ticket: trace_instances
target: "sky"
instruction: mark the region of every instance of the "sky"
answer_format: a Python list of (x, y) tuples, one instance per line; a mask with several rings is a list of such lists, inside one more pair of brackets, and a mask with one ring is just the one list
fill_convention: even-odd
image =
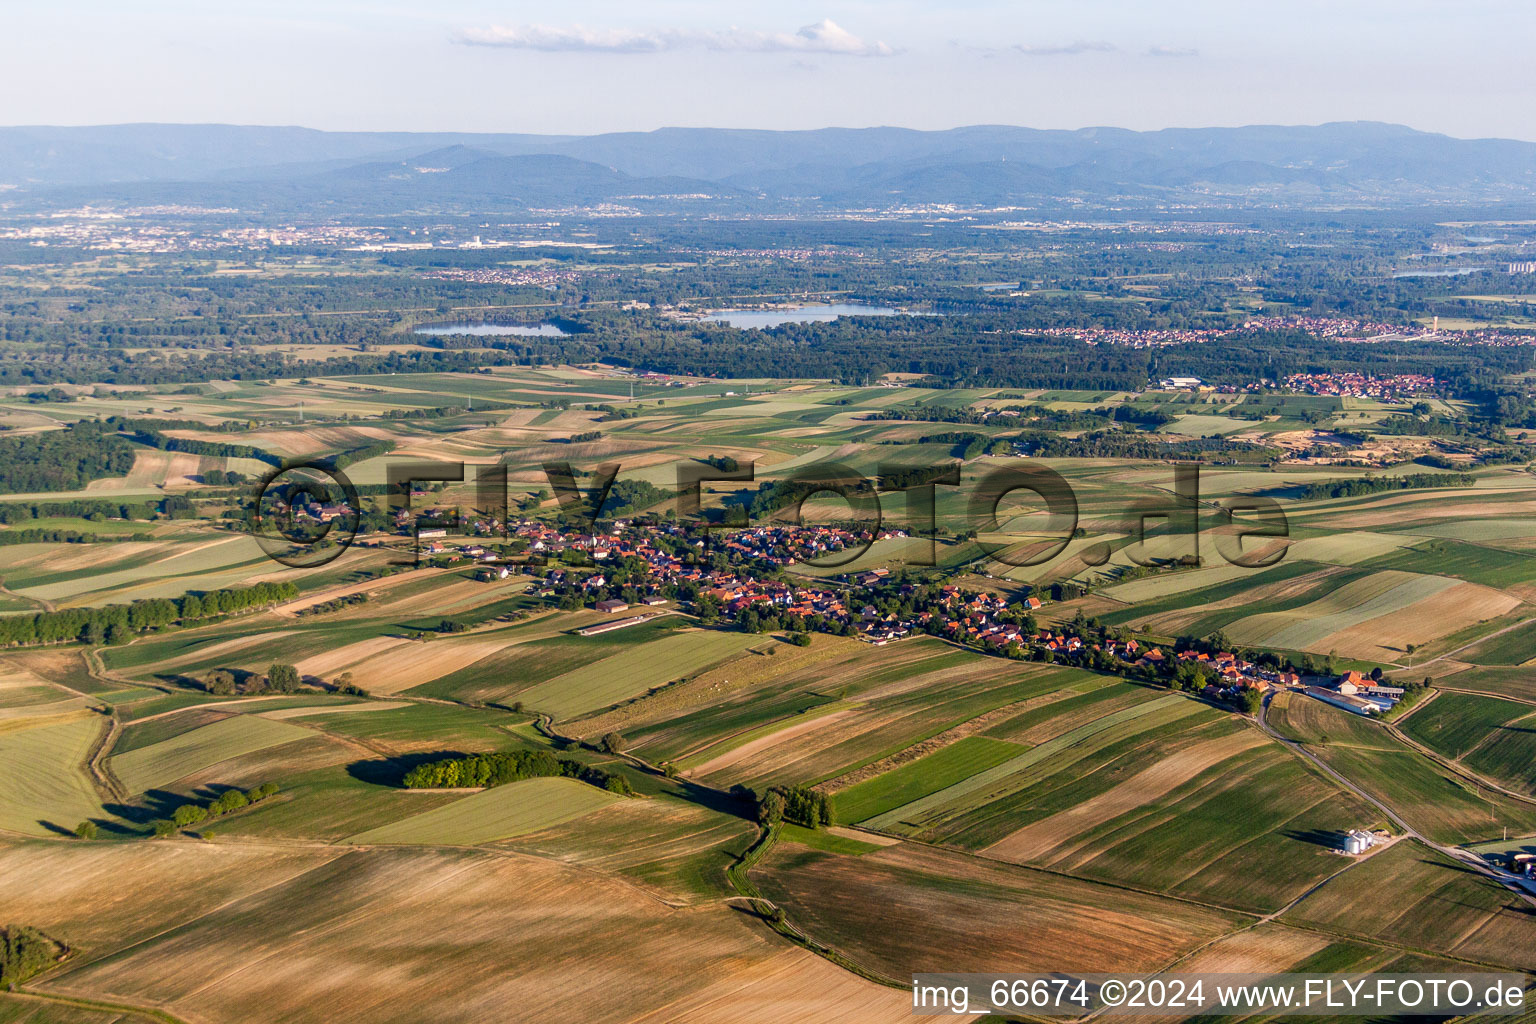
[(688, 126), (784, 129), (884, 125), (929, 129), (971, 124), (1014, 124), (1041, 128), (1198, 126), (1376, 120), (1465, 137), (1536, 138), (1536, 77), (1528, 73), (1536, 6), (1527, 0), (950, 0), (946, 2), (790, 0), (773, 3), (617, 0), (368, 2), (361, 0), (5, 0), (0, 6), (0, 124), (99, 124), (141, 121), (300, 125), (331, 130), (443, 130), (582, 134)]

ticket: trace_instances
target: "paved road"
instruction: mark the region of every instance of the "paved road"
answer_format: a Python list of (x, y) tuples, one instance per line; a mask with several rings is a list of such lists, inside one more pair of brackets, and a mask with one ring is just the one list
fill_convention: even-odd
[(1389, 806), (1364, 790), (1314, 755), (1302, 744), (1280, 734), (1267, 722), (1267, 712), (1273, 695), (1266, 695), (1257, 718), (1259, 726), (1268, 734), (1337, 782), (1350, 792), (1380, 809), (1404, 834), (1498, 882), (1536, 909), (1536, 897), (1519, 882), (1492, 869), (1479, 857), (1467, 851), (1441, 844), (1427, 838)]

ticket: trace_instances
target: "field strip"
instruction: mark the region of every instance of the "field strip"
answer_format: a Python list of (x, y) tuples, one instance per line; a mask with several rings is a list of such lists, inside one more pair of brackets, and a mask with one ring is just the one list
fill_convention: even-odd
[(328, 650), (299, 660), (295, 666), (302, 676), (325, 677), (344, 669), (350, 668), (375, 655), (414, 642), (402, 637), (388, 636), (377, 636), (359, 642)]
[(991, 784), (1000, 781), (1080, 742), (1123, 722), (1131, 721), (1160, 709), (1183, 702), (1188, 704), (1192, 715), (1201, 706), (1180, 695), (1169, 694), (1101, 718), (1041, 744), (1002, 764), (972, 776), (951, 786), (860, 823), (864, 827), (879, 830), (885, 830), (925, 812), (943, 807)]
[(260, 717), (273, 720), (330, 715), (344, 713), (360, 713), (391, 710), (406, 706), (412, 702), (406, 701), (365, 701), (331, 706), (296, 707), (258, 713)]
[(1462, 582), (1447, 577), (1421, 576), (1389, 570), (1349, 584), (1313, 602), (1282, 612), (1263, 613), (1237, 620), (1226, 628), (1233, 641), (1296, 650), (1307, 649), (1335, 633), (1369, 620), (1397, 612), (1421, 600), (1429, 598)]
[(401, 573), (386, 577), (322, 590), (279, 606), (274, 609), (275, 614), (287, 617), (296, 617), (299, 611), (339, 598), (358, 594), (390, 589), (403, 583), (417, 581), (444, 574), (462, 571), (462, 566), (438, 569), (431, 568)]
[(314, 735), (312, 730), (252, 715), (238, 715), (190, 731), (155, 744), (112, 757), (107, 763), (131, 793), (139, 793), (174, 781), (227, 760), (284, 743)]
[[(376, 651), (364, 659), (350, 662), (347, 666), (370, 693), (390, 696), (465, 668), (518, 643), (521, 638), (503, 637), (499, 639), (436, 639), (425, 641), (403, 641)], [(322, 660), (322, 655), (309, 661)]]
[(1129, 605), (1162, 598), (1216, 585), (1254, 573), (1254, 569), (1233, 565), (1223, 565), (1170, 573), (1161, 573), (1109, 587), (1098, 593)]
[[(33, 729), (60, 725), (86, 718), (97, 717), (95, 713), (82, 706), (77, 699), (60, 703), (73, 703), (74, 707), (67, 711), (31, 716), (12, 710), (5, 711), (5, 717), (0, 718), (0, 736), (10, 735)], [(48, 704), (45, 709), (54, 707)]]
[(618, 797), (589, 784), (566, 778), (533, 778), (503, 785), (349, 837), (348, 844), (473, 845), (514, 837), (580, 817), (613, 803)]
[(170, 669), (197, 662), (210, 656), (230, 654), (258, 644), (293, 634), (295, 630), (273, 630), (220, 641), (185, 652), (164, 660), (150, 663), (155, 669)]
[(239, 710), (247, 705), (289, 699), (293, 696), (288, 694), (275, 694), (262, 696), (249, 696), (219, 701), (215, 701), (185, 706), (134, 719), (129, 725), (136, 725), (169, 717), (191, 711), (230, 708), (232, 713), (243, 713)]
[[(53, 994), (14, 988), (5, 994), (5, 998), (25, 1001), (29, 1000), (44, 1004), (65, 1006), (75, 1009), (93, 1010), (113, 1014), (112, 1024), (125, 1017), (140, 1018), (165, 1024), (187, 1024), (182, 1019), (157, 1008), (139, 1007), (103, 1001), (80, 996)], [(47, 1020), (47, 1018), (29, 1018)]]
[(806, 711), (791, 721), (774, 723), (779, 728), (746, 740), (738, 745), (688, 769), (684, 774), (691, 776), (701, 776), (730, 767), (778, 744), (829, 726), (855, 713), (859, 708), (842, 707), (838, 710), (836, 705), (825, 705)]
[(894, 837), (850, 827), (833, 825), (825, 829), (829, 834), (882, 847), (886, 847), (900, 844), (904, 840)]
[(1246, 751), (1271, 742), (1257, 730), (1245, 729), (1238, 733), (1206, 741), (1161, 760), (1108, 790), (1072, 807), (1020, 828), (982, 851), (987, 856), (1010, 861), (1036, 861), (1050, 853), (1052, 862), (1071, 855), (1090, 840), (1077, 838), (1090, 830), (1136, 808), (1151, 803), (1208, 770)]
[(99, 797), (82, 769), (107, 720), (101, 716), (84, 710), (68, 716), (26, 721), (24, 727), (0, 732), (0, 828), (33, 836), (53, 834), (43, 821), (71, 830), (81, 819), (101, 812)]

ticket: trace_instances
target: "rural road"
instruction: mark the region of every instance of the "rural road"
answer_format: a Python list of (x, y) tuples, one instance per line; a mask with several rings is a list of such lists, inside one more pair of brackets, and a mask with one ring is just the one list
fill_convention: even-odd
[(1427, 838), (1385, 803), (1367, 792), (1307, 750), (1304, 745), (1281, 734), (1267, 722), (1267, 713), (1273, 695), (1266, 695), (1257, 718), (1258, 724), (1269, 735), (1355, 795), (1381, 810), (1407, 836), (1417, 840), (1426, 846), (1471, 868), (1483, 875), (1496, 881), (1518, 896), (1536, 910), (1536, 896), (1515, 881), (1490, 868), (1477, 856), (1461, 849), (1440, 844)]

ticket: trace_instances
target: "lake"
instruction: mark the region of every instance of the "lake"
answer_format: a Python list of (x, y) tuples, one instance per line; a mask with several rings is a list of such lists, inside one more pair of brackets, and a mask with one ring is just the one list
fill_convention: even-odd
[(413, 330), (413, 334), (438, 336), (444, 335), (505, 336), (515, 335), (524, 336), (567, 336), (566, 332), (554, 324), (544, 323), (533, 325), (497, 323), (489, 322), (456, 322), (450, 323), (421, 325)]
[(705, 316), (704, 320), (724, 323), (740, 329), (768, 328), (790, 323), (830, 322), (843, 315), (869, 316), (885, 316), (912, 315), (893, 308), (851, 304), (815, 304), (767, 310), (716, 310)]
[(1488, 268), (1482, 267), (1467, 267), (1463, 268), (1449, 268), (1394, 272), (1393, 277), (1397, 279), (1423, 277), (1453, 277), (1482, 272)]

